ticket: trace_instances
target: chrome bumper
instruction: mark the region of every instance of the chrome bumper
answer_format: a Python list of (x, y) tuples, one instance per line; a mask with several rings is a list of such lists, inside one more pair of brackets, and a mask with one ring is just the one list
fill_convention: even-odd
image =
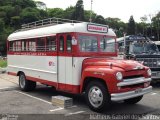
[(130, 85), (140, 84), (141, 83), (149, 82), (153, 79), (149, 78), (139, 77), (140, 78), (129, 79), (125, 79), (121, 82), (120, 82), (116, 85), (119, 87)]
[(148, 93), (152, 91), (152, 86), (148, 86), (150, 87), (135, 90), (133, 91), (125, 92), (121, 93), (117, 93), (111, 94), (111, 100), (114, 101), (119, 101), (131, 98), (137, 97)]

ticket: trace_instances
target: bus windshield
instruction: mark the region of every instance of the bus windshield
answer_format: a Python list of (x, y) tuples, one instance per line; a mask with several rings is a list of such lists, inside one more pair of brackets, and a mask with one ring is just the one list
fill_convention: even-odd
[(104, 36), (98, 36), (100, 37), (95, 36), (83, 35), (79, 35), (78, 38), (79, 44), (79, 48), (81, 52), (96, 52), (109, 53), (116, 52), (115, 49), (115, 38), (108, 37)]
[(139, 54), (153, 54), (159, 52), (158, 48), (157, 47), (154, 43), (146, 42), (148, 43), (132, 43), (130, 46), (130, 53)]

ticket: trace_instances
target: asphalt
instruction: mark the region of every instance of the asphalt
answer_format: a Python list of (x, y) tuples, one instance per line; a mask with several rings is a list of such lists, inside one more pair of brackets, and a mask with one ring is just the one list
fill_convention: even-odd
[(10, 76), (9, 76), (6, 74), (0, 74), (0, 91), (7, 91), (19, 89), (18, 84), (18, 77)]

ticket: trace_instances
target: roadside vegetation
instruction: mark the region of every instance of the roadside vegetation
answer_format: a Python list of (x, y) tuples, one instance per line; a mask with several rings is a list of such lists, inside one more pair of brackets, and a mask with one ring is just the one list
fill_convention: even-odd
[(0, 59), (0, 68), (3, 68), (7, 67), (7, 60)]
[[(142, 22), (136, 23), (138, 22), (134, 21), (134, 16), (131, 15), (131, 17), (127, 19), (129, 19), (128, 24), (120, 20), (122, 19), (108, 17), (106, 18), (107, 14), (104, 16), (98, 14), (93, 11), (88, 10), (84, 10), (83, 0), (77, 0), (77, 2), (75, 6), (67, 6), (69, 7), (65, 9), (59, 8), (47, 8), (45, 4), (45, 3), (39, 1), (29, 0), (0, 0), (0, 51), (2, 55), (6, 55), (6, 40), (9, 34), (10, 34), (14, 31), (20, 28), (22, 24), (26, 24), (27, 23), (44, 19), (52, 17), (56, 17), (59, 18), (76, 20), (83, 21), (87, 21), (85, 22), (92, 20), (92, 22), (101, 24), (105, 24), (107, 25), (114, 30), (117, 36), (118, 37), (122, 37), (124, 32), (128, 35), (135, 34), (141, 34), (155, 39), (155, 40), (159, 39), (159, 30), (160, 32), (159, 25), (160, 11), (156, 14), (153, 16), (147, 17), (149, 16), (143, 16), (140, 18)], [(151, 20), (151, 23), (146, 22)], [(92, 14), (91, 19), (90, 18), (90, 14), (91, 16)]]

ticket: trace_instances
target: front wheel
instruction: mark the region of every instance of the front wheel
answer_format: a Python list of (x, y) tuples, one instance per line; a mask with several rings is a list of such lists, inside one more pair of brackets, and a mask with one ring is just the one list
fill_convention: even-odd
[(144, 95), (140, 96), (137, 97), (124, 100), (125, 103), (130, 104), (135, 104), (139, 102), (143, 97), (143, 96)]
[(32, 81), (26, 80), (25, 74), (24, 73), (20, 73), (19, 78), (19, 86), (22, 91), (31, 91), (35, 89), (36, 87), (36, 82)]
[(86, 100), (88, 105), (92, 110), (97, 112), (101, 112), (110, 106), (110, 100), (111, 102), (110, 96), (107, 89), (105, 85), (100, 82), (94, 81), (92, 82), (90, 82), (87, 87), (85, 93)]

